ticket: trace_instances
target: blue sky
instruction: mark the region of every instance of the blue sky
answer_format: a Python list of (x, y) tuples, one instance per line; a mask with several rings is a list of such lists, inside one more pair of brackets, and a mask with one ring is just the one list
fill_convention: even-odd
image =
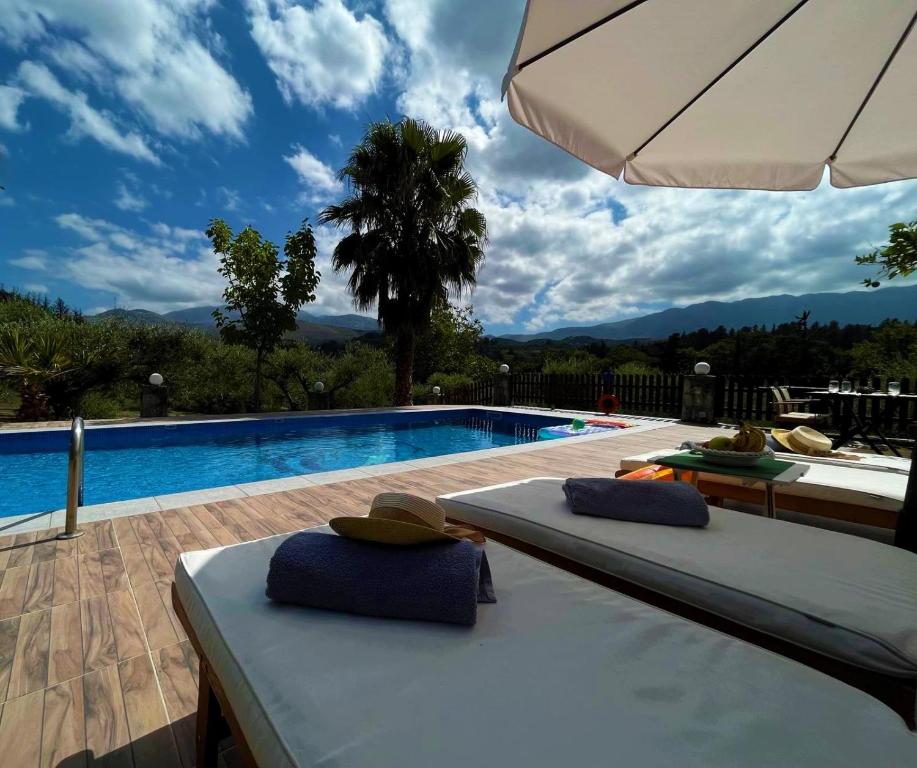
[[(852, 256), (882, 242), (889, 222), (915, 216), (917, 181), (857, 190), (835, 190), (824, 185), (810, 194), (634, 189), (591, 170), (510, 122), (498, 88), (521, 18), (524, 0), (376, 0), (221, 0), (0, 0), (0, 185), (0, 283), (58, 296), (90, 312), (117, 306), (165, 311), (218, 301), (222, 284), (202, 233), (211, 217), (222, 216), (235, 228), (251, 224), (275, 241), (342, 193), (333, 175), (369, 121), (407, 113), (465, 133), (492, 238), (472, 304), (493, 333), (599, 322), (707, 299), (727, 300), (774, 293), (856, 289), (862, 275)], [(329, 313), (352, 311), (341, 277), (333, 275), (327, 262), (337, 234), (321, 228), (318, 233), (323, 280), (314, 311)]]

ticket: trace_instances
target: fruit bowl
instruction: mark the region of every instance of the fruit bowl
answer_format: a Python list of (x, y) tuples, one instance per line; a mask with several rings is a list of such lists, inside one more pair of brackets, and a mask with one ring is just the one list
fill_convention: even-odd
[(707, 461), (724, 466), (750, 466), (756, 464), (760, 459), (772, 454), (772, 452), (766, 449), (758, 452), (743, 452), (712, 449), (696, 446), (690, 451), (704, 457)]

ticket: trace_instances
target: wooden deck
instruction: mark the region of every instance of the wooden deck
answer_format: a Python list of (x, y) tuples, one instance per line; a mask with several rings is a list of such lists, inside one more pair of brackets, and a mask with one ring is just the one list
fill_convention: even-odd
[[(673, 424), (658, 430), (501, 457), (480, 460), (85, 524), (86, 535), (71, 541), (55, 541), (56, 530), (26, 533), (0, 539), (0, 764), (14, 768), (105, 765), (167, 768), (194, 765), (194, 716), (197, 694), (197, 660), (171, 607), (170, 591), (176, 557), (182, 552), (236, 543), (322, 524), (335, 515), (363, 515), (376, 492), (403, 489), (432, 499), (439, 494), (535, 476), (610, 475), (625, 456), (713, 436), (714, 430)], [(230, 744), (220, 757), (224, 768), (233, 768), (239, 761)]]

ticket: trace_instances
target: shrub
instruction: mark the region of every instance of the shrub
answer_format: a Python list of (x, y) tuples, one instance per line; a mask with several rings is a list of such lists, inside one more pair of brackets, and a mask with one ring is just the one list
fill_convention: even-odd
[(92, 391), (85, 394), (80, 401), (77, 410), (77, 414), (87, 419), (112, 419), (117, 418), (120, 414), (120, 410), (118, 402), (110, 395), (106, 395), (101, 392), (96, 391)]

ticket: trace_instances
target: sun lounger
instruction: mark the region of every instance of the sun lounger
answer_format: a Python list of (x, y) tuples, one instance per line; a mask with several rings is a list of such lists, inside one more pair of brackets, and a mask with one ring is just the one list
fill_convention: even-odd
[[(777, 454), (777, 458), (809, 464), (809, 471), (794, 483), (779, 487), (776, 491), (777, 508), (869, 525), (894, 529), (907, 487), (909, 460), (890, 457), (865, 457), (857, 462), (829, 459), (813, 459), (793, 454)], [(760, 486), (749, 487), (742, 484), (741, 479), (717, 475), (701, 474), (699, 489), (708, 496), (732, 499), (745, 502), (763, 501), (764, 493)], [(631, 471), (651, 464), (654, 457), (673, 453), (657, 450), (622, 459), (621, 470)]]
[(482, 606), (476, 627), (373, 618), (273, 604), (264, 597), (264, 581), (271, 555), (285, 535), (180, 557), (172, 599), (201, 661), (201, 703), (198, 716), (198, 766), (209, 766), (219, 733), (218, 705), (226, 716), (243, 756), (262, 768), (330, 766), (337, 768), (457, 768), (524, 765), (530, 768), (615, 765), (659, 767), (890, 766), (917, 765), (917, 740), (893, 713), (871, 697), (811, 669), (598, 586), (493, 542), (486, 544), (500, 602)]
[(897, 709), (913, 728), (917, 687), (917, 554), (852, 536), (712, 507), (709, 527), (700, 529), (633, 523), (571, 514), (562, 490), (563, 479), (537, 478), (439, 497), (449, 518), (484, 529), (485, 533), (573, 571), (789, 655), (872, 692)]

